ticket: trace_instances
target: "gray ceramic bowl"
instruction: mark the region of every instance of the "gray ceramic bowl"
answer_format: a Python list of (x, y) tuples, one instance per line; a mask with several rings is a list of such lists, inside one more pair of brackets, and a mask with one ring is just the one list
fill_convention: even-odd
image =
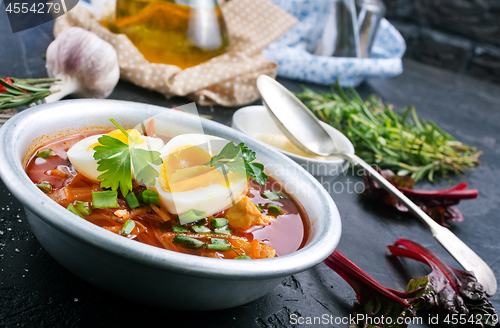
[(71, 100), (38, 106), (24, 111), (10, 119), (0, 130), (0, 177), (15, 197), (24, 204), (28, 220), (35, 235), (44, 248), (61, 264), (76, 275), (101, 288), (138, 301), (164, 307), (188, 310), (209, 310), (229, 308), (250, 302), (269, 292), (288, 275), (303, 271), (323, 261), (335, 248), (339, 241), (341, 233), (341, 223), (338, 211), (332, 199), (322, 186), (308, 173), (287, 157), (239, 132), (220, 124), (204, 119), (200, 120), (206, 133), (232, 140), (242, 141), (257, 152), (259, 161), (265, 164), (269, 174), (284, 185), (304, 207), (309, 217), (311, 226), (309, 240), (306, 246), (291, 254), (275, 258), (252, 261), (235, 261), (206, 258), (169, 251), (126, 239), (76, 217), (44, 195), (31, 181), (24, 171), (23, 166), (28, 157), (38, 146), (56, 137), (87, 130), (91, 128), (112, 129), (109, 118), (113, 118), (127, 128), (131, 128), (150, 117), (160, 113), (166, 118), (166, 130), (173, 134), (192, 132), (200, 122), (196, 116), (145, 104), (105, 100)]

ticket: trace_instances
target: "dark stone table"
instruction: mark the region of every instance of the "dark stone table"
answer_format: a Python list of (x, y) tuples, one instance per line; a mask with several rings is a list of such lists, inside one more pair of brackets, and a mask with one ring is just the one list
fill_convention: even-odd
[[(338, 275), (322, 263), (307, 271), (287, 278), (269, 294), (249, 304), (228, 310), (208, 312), (191, 312), (173, 311), (141, 305), (105, 292), (85, 282), (62, 267), (44, 250), (31, 232), (21, 205), (0, 182), (0, 327), (112, 327), (135, 326), (146, 327), (155, 324), (167, 327), (291, 327), (290, 316), (343, 318), (348, 316), (355, 301), (355, 293)], [(462, 177), (453, 177), (454, 182), (469, 181), (470, 187), (479, 189), (480, 195), (477, 199), (465, 201), (458, 206), (466, 221), (453, 224), (451, 229), (490, 265), (500, 281), (500, 187), (500, 111), (499, 104), (500, 86), (491, 84), (410, 61), (404, 61), (404, 74), (389, 80), (371, 80), (357, 88), (363, 96), (376, 93), (399, 109), (408, 104), (414, 104), (423, 118), (432, 119), (459, 139), (483, 150), (482, 164), (477, 170)], [(386, 255), (386, 246), (401, 238), (411, 239), (427, 247), (454, 266), (459, 266), (434, 240), (428, 230), (415, 218), (369, 200), (352, 191), (352, 184), (361, 181), (360, 177), (350, 173), (337, 179), (319, 178), (320, 182), (329, 190), (341, 213), (343, 225), (342, 237), (338, 249), (382, 284), (402, 291), (409, 278), (427, 274), (427, 268), (408, 260), (396, 260)], [(7, 25), (5, 12), (0, 9), (0, 76), (33, 77), (46, 77), (43, 55), (52, 38), (52, 25), (49, 24), (13, 35)], [(180, 105), (189, 101), (182, 98), (166, 99), (161, 95), (121, 81), (109, 98), (143, 102), (164, 106)], [(235, 108), (199, 107), (200, 113), (212, 115), (214, 120), (229, 125)], [(424, 182), (419, 184), (420, 188), (449, 187), (448, 181), (440, 180), (437, 185), (432, 186)], [(300, 90), (300, 82), (279, 80), (294, 91)], [(496, 308), (500, 309), (499, 293), (491, 298)], [(429, 314), (423, 313), (420, 318), (428, 327)], [(315, 89), (326, 89), (311, 85)]]

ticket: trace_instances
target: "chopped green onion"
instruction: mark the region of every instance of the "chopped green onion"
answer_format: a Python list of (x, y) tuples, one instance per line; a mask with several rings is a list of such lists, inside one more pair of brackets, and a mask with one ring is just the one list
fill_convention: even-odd
[(232, 248), (230, 244), (219, 244), (215, 243), (217, 244), (207, 244), (206, 247), (209, 250), (213, 250), (228, 251)]
[(212, 250), (217, 250), (226, 251), (231, 250), (232, 246), (228, 243), (227, 239), (217, 238), (211, 238), (211, 244), (207, 244), (206, 247), (207, 249)]
[(224, 226), (228, 225), (228, 220), (225, 218), (213, 218), (210, 220), (210, 224), (215, 228), (226, 227)]
[(280, 213), (281, 211), (281, 209), (275, 204), (269, 204), (267, 208), (269, 212), (276, 213)]
[(173, 232), (178, 233), (187, 233), (189, 232), (187, 228), (185, 226), (179, 225), (172, 225), (171, 228)]
[(149, 204), (153, 204), (157, 206), (160, 206), (159, 201), (159, 196), (157, 192), (153, 190), (145, 190), (143, 193), (143, 198), (146, 197)]
[(76, 208), (80, 213), (84, 215), (89, 216), (91, 215), (91, 211), (90, 207), (89, 202), (85, 202), (77, 200), (76, 203)]
[(214, 233), (219, 234), (231, 235), (231, 230), (228, 228), (215, 228), (214, 231)]
[(196, 225), (206, 225), (208, 222), (207, 218), (205, 218), (192, 222), (189, 223), (196, 223)]
[(79, 216), (83, 218), (82, 214), (76, 209), (72, 203), (70, 203), (67, 208), (67, 210), (68, 210), (74, 214)]
[(287, 195), (285, 194), (281, 191), (270, 191), (262, 193), (262, 196), (272, 201), (275, 201), (281, 199), (288, 199)]
[(194, 238), (189, 237), (181, 235), (176, 235), (172, 240), (173, 242), (185, 247), (193, 249), (198, 249), (202, 248), (205, 244), (205, 243), (201, 241)]
[(133, 209), (140, 207), (140, 204), (136, 196), (133, 192), (129, 192), (125, 197), (125, 199), (130, 208)]
[(237, 260), (250, 260), (252, 259), (248, 256), (244, 255), (240, 256), (238, 256), (233, 259)]
[(57, 154), (51, 149), (44, 149), (46, 150), (39, 151), (36, 156), (37, 158), (41, 158), (46, 159), (55, 155)]
[(212, 244), (228, 244), (228, 240), (227, 239), (219, 238), (210, 238)]
[(255, 205), (259, 210), (262, 214), (263, 211), (263, 209), (262, 205), (258, 204), (255, 204)]
[(95, 208), (114, 208), (118, 207), (117, 199), (118, 195), (118, 191), (102, 191), (100, 192), (92, 192), (92, 207)]
[(189, 211), (179, 215), (179, 219), (181, 222), (188, 223), (194, 222), (202, 219), (206, 217), (207, 213), (208, 212), (202, 211), (201, 211), (194, 209), (189, 210)]
[(122, 229), (121, 232), (122, 235), (127, 236), (132, 232), (135, 227), (135, 223), (132, 219), (128, 219), (124, 224)]
[(144, 204), (153, 204), (157, 206), (160, 206), (159, 201), (159, 196), (157, 192), (153, 190), (144, 190), (137, 197), (139, 201), (140, 202)]
[(202, 234), (205, 233), (210, 233), (212, 232), (209, 228), (204, 225), (192, 225), (194, 226), (190, 226), (190, 227), (194, 232)]
[(37, 187), (45, 193), (47, 193), (51, 192), (53, 188), (52, 184), (51, 184), (47, 182), (43, 181), (41, 182), (36, 184)]

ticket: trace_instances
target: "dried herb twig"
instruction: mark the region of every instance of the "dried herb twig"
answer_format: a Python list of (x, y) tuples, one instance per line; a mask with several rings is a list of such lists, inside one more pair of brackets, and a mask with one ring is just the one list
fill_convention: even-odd
[(60, 80), (52, 78), (29, 79), (8, 78), (4, 79), (0, 78), (0, 110), (19, 107), (19, 106), (28, 105), (32, 103), (43, 99), (49, 95), (60, 90), (52, 91), (51, 92), (50, 87)]

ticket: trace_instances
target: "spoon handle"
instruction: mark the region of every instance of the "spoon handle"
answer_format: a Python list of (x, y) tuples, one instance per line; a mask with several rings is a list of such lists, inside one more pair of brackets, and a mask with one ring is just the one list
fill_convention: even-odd
[(430, 229), (434, 237), (455, 259), (466, 271), (473, 271), (478, 281), (485, 289), (487, 295), (495, 295), (497, 288), (497, 282), (494, 274), (490, 267), (471, 249), (453, 233), (448, 229), (438, 224), (431, 218), (419, 207), (408, 198), (391, 183), (381, 175), (367, 163), (356, 155), (349, 153), (338, 154), (351, 163), (351, 164), (360, 166), (375, 180), (380, 184), (391, 194), (404, 204), (411, 212), (425, 223)]

